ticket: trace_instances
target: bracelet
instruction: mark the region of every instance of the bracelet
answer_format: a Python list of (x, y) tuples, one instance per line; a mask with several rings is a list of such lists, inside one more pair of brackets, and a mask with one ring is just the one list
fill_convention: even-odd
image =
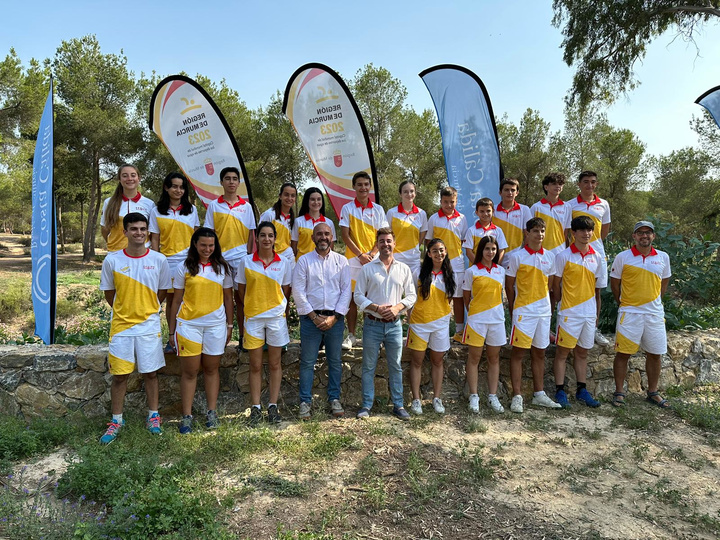
[(169, 333), (169, 336), (171, 336), (175, 335), (175, 333)]
[(314, 318), (310, 318), (312, 319), (310, 320), (314, 322), (318, 317), (317, 313)]
[(227, 324), (226, 327), (228, 328), (232, 328), (234, 327), (233, 324)]

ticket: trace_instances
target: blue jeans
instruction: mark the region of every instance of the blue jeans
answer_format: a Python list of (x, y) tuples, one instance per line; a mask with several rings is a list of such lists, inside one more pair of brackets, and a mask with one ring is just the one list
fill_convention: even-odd
[(324, 338), (326, 361), (328, 368), (328, 377), (327, 396), (329, 401), (340, 398), (340, 385), (342, 373), (342, 344), (344, 328), (344, 317), (339, 316), (333, 326), (325, 331), (319, 330), (307, 315), (301, 315), (300, 320), (301, 354), (300, 359), (299, 388), (300, 402), (311, 403), (312, 399), (312, 389), (314, 378), (314, 367), (317, 360), (321, 342)]
[(392, 323), (387, 323), (371, 320), (365, 316), (363, 326), (362, 392), (363, 396), (362, 407), (370, 409), (374, 401), (375, 385), (375, 373), (378, 359), (380, 344), (384, 343), (388, 366), (390, 394), (395, 407), (404, 407), (401, 360), (402, 352), (402, 324), (400, 319)]

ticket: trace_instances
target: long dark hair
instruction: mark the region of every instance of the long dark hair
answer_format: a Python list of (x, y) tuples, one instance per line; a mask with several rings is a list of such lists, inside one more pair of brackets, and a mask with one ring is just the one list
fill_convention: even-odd
[[(275, 213), (275, 219), (279, 221), (282, 207), (282, 203), (280, 199), (285, 188), (288, 187), (295, 189), (297, 196), (297, 188), (294, 183), (290, 182), (286, 182), (281, 185), (279, 192), (278, 199), (272, 207)], [(295, 218), (294, 208), (292, 206), (290, 209), (290, 220), (289, 224), (291, 230), (293, 226)]]
[(227, 275), (230, 271), (229, 265), (223, 257), (219, 241), (214, 230), (206, 227), (199, 227), (192, 235), (188, 252), (185, 264), (188, 272), (193, 276), (198, 275), (200, 257), (196, 245), (200, 237), (215, 238), (215, 246), (214, 250), (210, 256), (209, 260), (215, 273), (219, 274), (222, 267)]
[[(421, 267), (419, 276), (420, 286), (420, 292), (424, 300), (428, 299), (430, 294), (432, 281), (432, 275), (434, 263), (430, 255), (430, 251), (436, 244), (445, 244), (440, 238), (433, 238), (428, 244), (426, 249), (424, 258)], [(442, 262), (441, 269), (443, 276), (447, 299), (452, 299), (456, 289), (456, 285), (452, 268), (449, 258), (446, 252), (446, 256)]]
[(325, 201), (323, 193), (319, 188), (315, 187), (310, 187), (304, 192), (302, 201), (300, 209), (298, 215), (303, 216), (309, 213), (309, 199), (311, 194), (316, 193), (320, 194), (322, 202), (320, 210), (321, 215), (325, 216)]
[(489, 244), (495, 244), (497, 248), (496, 253), (492, 261), (495, 265), (498, 263), (500, 252), (498, 241), (495, 237), (490, 235), (485, 235), (480, 241), (478, 245), (473, 263), (476, 265), (482, 262), (484, 248)]
[[(190, 200), (190, 192), (189, 183), (186, 177), (182, 174), (178, 172), (172, 172), (167, 175), (163, 181), (163, 186), (168, 189), (172, 189), (172, 180), (178, 178), (182, 180), (184, 192), (181, 198), (181, 204), (180, 215), (190, 215), (192, 211), (192, 204)], [(168, 191), (163, 189), (157, 202), (157, 208), (159, 213), (163, 215), (168, 215), (170, 204), (170, 197)]]

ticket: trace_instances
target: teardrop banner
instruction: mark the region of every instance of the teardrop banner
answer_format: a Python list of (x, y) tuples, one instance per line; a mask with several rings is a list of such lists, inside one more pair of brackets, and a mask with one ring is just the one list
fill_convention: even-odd
[(419, 74), (426, 86), (436, 107), (449, 185), (458, 190), (458, 211), (468, 216), (474, 214), (476, 200), (485, 197), (491, 198), (496, 204), (500, 202), (499, 193), (499, 184), (503, 174), (496, 127), (488, 92), (478, 76), (467, 68), (450, 64), (443, 64), (426, 69)]
[(720, 128), (720, 86), (716, 86), (706, 92), (696, 99), (695, 103), (696, 103), (704, 107), (711, 115)]
[(238, 189), (238, 195), (247, 201), (253, 203), (251, 190), (246, 170), (236, 141), (222, 113), (206, 91), (195, 81), (185, 76), (173, 75), (162, 80), (154, 91), (150, 104), (149, 127), (159, 138), (192, 184), (196, 192), (205, 205), (222, 195), (223, 190), (219, 182), (219, 172), (226, 167), (237, 167), (241, 172), (240, 185)]
[(337, 73), (323, 64), (309, 63), (298, 68), (289, 80), (284, 94), (283, 111), (292, 124), (304, 147), (338, 217), (343, 205), (355, 198), (355, 193), (352, 187), (352, 177), (356, 172), (366, 171), (374, 181), (369, 199), (379, 204), (379, 190), (374, 160), (367, 131), (359, 110), (347, 86)]

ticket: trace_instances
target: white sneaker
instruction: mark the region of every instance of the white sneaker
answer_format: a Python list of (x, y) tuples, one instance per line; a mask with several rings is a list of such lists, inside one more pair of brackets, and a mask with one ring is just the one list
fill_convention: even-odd
[(510, 410), (515, 413), (523, 413), (523, 397), (520, 395), (514, 395), (511, 401)]
[(351, 340), (351, 335), (353, 338), (355, 337), (350, 334), (348, 334), (344, 339), (341, 346), (343, 351), (344, 350), (351, 350), (353, 347), (353, 340)]
[(476, 394), (472, 394), (469, 398), (469, 408), (470, 412), (475, 413), (479, 413), (479, 396)]
[(543, 391), (540, 395), (534, 395), (532, 402), (533, 405), (549, 408), (561, 408), (560, 404), (554, 401), (546, 395)]
[(493, 411), (499, 414), (504, 412), (504, 408), (501, 404), (496, 395), (490, 395), (488, 398), (488, 404)]
[(608, 346), (610, 343), (609, 339), (602, 334), (599, 330), (596, 330), (594, 340), (597, 345), (602, 346)]
[(421, 401), (418, 399), (414, 399), (411, 404), (411, 405), (410, 409), (412, 413), (418, 415), (422, 415), (423, 413)]
[(433, 400), (433, 405), (434, 409), (437, 414), (444, 414), (445, 412), (445, 408), (440, 398), (435, 397)]

